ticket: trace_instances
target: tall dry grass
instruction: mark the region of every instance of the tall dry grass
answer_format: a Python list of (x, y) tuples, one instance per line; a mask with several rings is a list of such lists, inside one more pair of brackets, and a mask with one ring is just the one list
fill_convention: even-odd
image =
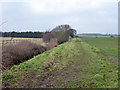
[(29, 59), (32, 58), (37, 55), (42, 53), (47, 50), (45, 46), (44, 48), (43, 46), (32, 43), (26, 40), (24, 40), (14, 45), (3, 46), (2, 49), (2, 67), (3, 65), (2, 69), (9, 69), (12, 65), (16, 65)]

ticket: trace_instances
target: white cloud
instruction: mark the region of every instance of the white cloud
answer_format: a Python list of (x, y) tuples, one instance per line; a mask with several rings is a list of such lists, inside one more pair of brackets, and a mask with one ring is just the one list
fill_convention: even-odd
[(98, 14), (102, 16), (108, 15), (108, 11), (99, 11)]
[[(0, 25), (2, 22), (2, 6), (0, 2)], [(1, 28), (3, 26), (0, 26), (0, 30)]]
[[(74, 28), (78, 30), (78, 32), (110, 32), (111, 29), (111, 32), (115, 32), (115, 29), (117, 32), (117, 4), (118, 0), (2, 0), (2, 2), (10, 2), (8, 1), (15, 2), (22, 2), (26, 1), (28, 3), (22, 3), (17, 6), (16, 3), (10, 3), (10, 7), (9, 8), (9, 3), (5, 5), (4, 9), (8, 14), (5, 13), (4, 17), (10, 20), (9, 21), (7, 24), (3, 25), (5, 31), (6, 30), (10, 30), (14, 29), (18, 30), (31, 29), (35, 30), (36, 29), (46, 30), (50, 28), (51, 29), (58, 25), (63, 24), (68, 24), (72, 26)], [(15, 5), (16, 9), (11, 9), (11, 5)], [(17, 12), (17, 14), (14, 14), (14, 12)], [(10, 18), (12, 17), (10, 16), (16, 16), (14, 17)], [(83, 11), (85, 12), (80, 12)], [(0, 1), (1, 3), (1, 0)], [(14, 11), (15, 10), (17, 11)], [(10, 12), (11, 11), (13, 12)]]
[(0, 0), (0, 2), (28, 2), (30, 0)]
[(116, 5), (119, 0), (0, 0), (0, 2), (25, 2), (29, 3), (26, 5), (29, 5), (32, 11), (37, 14), (61, 14), (68, 13), (76, 11), (80, 11), (78, 12), (82, 11), (87, 10), (92, 10), (96, 9), (103, 8), (106, 6), (110, 5), (112, 3), (116, 3)]
[(29, 3), (31, 8), (33, 12), (40, 14), (61, 14), (68, 13), (73, 11), (77, 11), (90, 10), (95, 9), (102, 8), (112, 3), (116, 3), (117, 5), (118, 0), (30, 0), (30, 1)]

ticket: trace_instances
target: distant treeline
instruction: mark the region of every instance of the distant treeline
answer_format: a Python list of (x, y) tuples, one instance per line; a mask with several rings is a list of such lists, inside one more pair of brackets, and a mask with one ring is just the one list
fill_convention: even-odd
[(27, 38), (42, 38), (44, 33), (45, 32), (2, 32), (2, 37), (14, 37)]

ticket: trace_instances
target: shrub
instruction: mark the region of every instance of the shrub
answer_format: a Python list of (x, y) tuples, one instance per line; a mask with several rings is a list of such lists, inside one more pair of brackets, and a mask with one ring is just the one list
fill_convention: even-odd
[(68, 31), (61, 31), (57, 32), (54, 32), (56, 39), (57, 37), (58, 43), (59, 44), (61, 44), (69, 40), (69, 35)]
[(52, 32), (45, 32), (45, 34), (43, 36), (43, 41), (47, 43), (51, 43), (49, 42), (53, 39), (56, 40), (57, 39), (58, 44), (61, 44), (69, 40), (69, 37), (74, 38), (75, 34), (76, 34), (76, 30), (71, 28), (70, 25), (64, 24), (66, 25), (61, 25), (57, 26), (50, 31)]
[(43, 36), (43, 40), (46, 44), (47, 48), (47, 50), (51, 50), (49, 49), (56, 47), (58, 44), (58, 40), (56, 38), (54, 33), (50, 32), (45, 32), (45, 34)]
[(53, 48), (58, 46), (58, 42), (57, 39), (53, 38), (55, 39), (51, 39), (49, 43), (46, 43), (47, 49), (49, 50)]
[(2, 49), (2, 67), (3, 65), (2, 69), (9, 69), (11, 66), (16, 65), (29, 59), (34, 57), (34, 56), (44, 52), (45, 50), (46, 52), (46, 48), (40, 45), (37, 45), (28, 41), (24, 40), (14, 45), (3, 46)]
[(45, 32), (43, 36), (43, 41), (47, 43), (50, 42), (51, 39), (55, 38), (54, 34), (50, 32)]
[(76, 35), (76, 30), (71, 28), (71, 26), (66, 24), (65, 25), (61, 25), (57, 26), (51, 31), (57, 39), (59, 44), (61, 44), (69, 40), (69, 36), (73, 38), (74, 38), (75, 33)]

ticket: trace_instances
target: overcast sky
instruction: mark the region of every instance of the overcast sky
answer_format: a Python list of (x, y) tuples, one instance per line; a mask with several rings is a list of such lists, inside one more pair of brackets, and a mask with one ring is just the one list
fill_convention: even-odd
[(7, 23), (4, 23), (2, 26), (2, 31), (43, 31), (50, 30), (56, 26), (58, 25), (65, 24), (69, 24), (72, 28), (76, 29), (78, 33), (88, 32), (101, 33), (118, 33), (118, 1), (120, 0), (0, 0), (0, 13), (2, 16), (0, 19), (2, 19), (1, 23), (5, 21), (7, 21)]

